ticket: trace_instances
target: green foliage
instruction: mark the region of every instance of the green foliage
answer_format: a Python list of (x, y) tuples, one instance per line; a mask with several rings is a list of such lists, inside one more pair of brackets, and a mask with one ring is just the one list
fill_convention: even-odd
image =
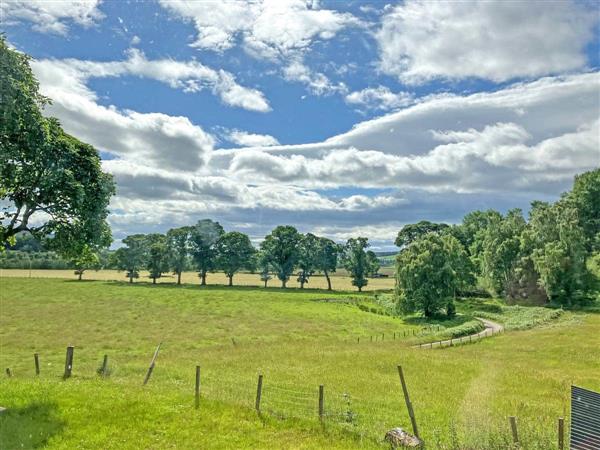
[(169, 271), (169, 249), (167, 245), (167, 239), (165, 235), (154, 233), (145, 236), (145, 247), (147, 251), (146, 268), (149, 273), (149, 277), (152, 278), (154, 285), (156, 283), (156, 279), (161, 277), (163, 273)]
[(572, 205), (577, 211), (579, 224), (582, 229), (585, 236), (587, 250), (600, 250), (600, 169), (596, 169), (576, 176), (572, 190), (563, 196), (561, 201), (565, 201)]
[(190, 241), (191, 227), (181, 227), (168, 230), (166, 237), (167, 237), (167, 243), (170, 269), (177, 275), (177, 284), (181, 284), (181, 273), (188, 268), (188, 262), (190, 251)]
[(376, 276), (381, 266), (379, 260), (376, 255), (373, 251), (370, 250), (366, 252), (367, 274), (368, 277), (371, 277)]
[(298, 246), (298, 260), (297, 265), (300, 270), (297, 281), (300, 283), (300, 288), (304, 288), (304, 284), (308, 282), (311, 275), (315, 272), (319, 258), (320, 248), (320, 242), (318, 237), (311, 233), (307, 233), (306, 235), (301, 235)]
[(81, 280), (84, 272), (89, 269), (93, 269), (100, 270), (100, 259), (97, 253), (93, 251), (90, 247), (84, 246), (78, 256), (72, 259), (73, 264), (75, 269), (75, 275), (78, 275), (78, 279)]
[(367, 275), (370, 267), (367, 258), (366, 248), (369, 246), (367, 238), (361, 237), (356, 238), (349, 238), (345, 246), (342, 262), (344, 267), (347, 271), (352, 280), (352, 285), (357, 287), (359, 292), (361, 292), (363, 287), (368, 284)]
[(332, 290), (330, 274), (335, 272), (337, 268), (339, 256), (343, 253), (343, 247), (336, 243), (330, 239), (322, 237), (318, 237), (318, 248), (315, 257), (314, 264), (315, 270), (322, 272), (326, 278), (328, 285), (328, 290)]
[(429, 233), (439, 233), (447, 229), (449, 225), (442, 223), (435, 223), (423, 220), (415, 224), (405, 225), (398, 234), (395, 240), (395, 245), (403, 249), (408, 247), (413, 242)]
[(0, 247), (12, 242), (16, 233), (28, 231), (39, 237), (51, 236), (48, 246), (69, 258), (73, 258), (80, 254), (86, 246), (96, 249), (108, 246), (111, 241), (110, 229), (106, 221), (108, 203), (114, 192), (114, 184), (110, 175), (102, 171), (98, 152), (91, 146), (80, 141), (64, 132), (55, 118), (43, 118), (41, 110), (48, 101), (39, 94), (37, 82), (30, 69), (28, 57), (7, 47), (4, 37), (0, 37), (1, 96), (0, 147), (0, 198), (3, 204), (0, 214)]
[(196, 265), (201, 281), (201, 285), (206, 285), (206, 276), (208, 272), (216, 269), (216, 260), (217, 254), (216, 249), (216, 245), (220, 237), (225, 233), (223, 228), (220, 224), (209, 219), (200, 220), (199, 222), (190, 229), (190, 244), (191, 254)]
[(147, 264), (147, 243), (146, 236), (142, 234), (135, 234), (126, 237), (121, 242), (126, 246), (117, 249), (113, 255), (113, 262), (117, 269), (125, 271), (130, 283), (133, 283), (133, 278), (139, 278), (139, 271)]
[(301, 236), (295, 228), (291, 226), (277, 226), (270, 234), (266, 236), (260, 246), (264, 260), (275, 272), (282, 284), (282, 288), (286, 288), (286, 284), (296, 265), (299, 257), (299, 248)]
[(472, 276), (469, 270), (468, 258), (466, 252), (458, 240), (449, 234), (441, 235), (434, 233), (429, 233), (414, 242), (397, 256), (397, 296), (400, 310), (404, 312), (420, 311), (427, 317), (431, 317), (447, 306), (458, 290), (465, 285)]
[(233, 286), (233, 278), (234, 274), (242, 269), (246, 269), (250, 270), (254, 268), (254, 258), (255, 250), (248, 236), (240, 232), (233, 231), (222, 234), (216, 244), (217, 261), (216, 262), (217, 268), (225, 272), (229, 280), (229, 286)]

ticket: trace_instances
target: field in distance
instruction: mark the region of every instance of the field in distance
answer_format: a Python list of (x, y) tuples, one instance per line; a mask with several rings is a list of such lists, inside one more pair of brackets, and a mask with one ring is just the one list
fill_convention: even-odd
[[(18, 269), (0, 269), (0, 278), (5, 277), (59, 278), (72, 279), (76, 278), (72, 270)], [(380, 273), (389, 276), (381, 278), (369, 278), (367, 286), (362, 289), (366, 291), (394, 289), (394, 282), (393, 267), (381, 268)], [(83, 280), (120, 281), (126, 281), (125, 272), (114, 270), (103, 270), (97, 271), (89, 270), (84, 273)], [(341, 269), (331, 275), (333, 290), (349, 291), (356, 290), (345, 270)], [(263, 287), (264, 283), (260, 279), (260, 274), (239, 273), (234, 276), (234, 285)], [(324, 275), (316, 274), (311, 277), (305, 287), (313, 289), (327, 289), (327, 283)], [(222, 272), (207, 274), (207, 285), (224, 285), (228, 284), (228, 279)], [(197, 272), (183, 272), (182, 277), (182, 283), (189, 284), (199, 284), (199, 278)], [(167, 273), (157, 280), (157, 283), (176, 283), (176, 276)], [(147, 271), (140, 271), (140, 277), (133, 282), (152, 282)], [(280, 287), (280, 281), (273, 275), (273, 279), (269, 280), (268, 287)], [(300, 287), (294, 274), (288, 282), (288, 287)]]
[[(422, 437), (433, 449), (507, 449), (511, 440), (507, 416), (517, 416), (522, 449), (556, 449), (556, 420), (568, 412), (570, 383), (600, 390), (600, 361), (597, 356), (600, 314), (567, 311), (531, 329), (516, 332), (497, 307), (493, 319), (509, 324), (507, 333), (474, 344), (439, 350), (415, 350), (411, 331), (428, 324), (412, 316), (404, 319), (378, 314), (357, 307), (357, 301), (373, 302), (373, 294), (269, 289), (160, 285), (52, 279), (2, 278), (0, 293), (0, 368), (10, 368), (13, 376), (0, 378), (0, 404), (10, 411), (0, 416), (0, 440), (3, 448), (203, 448), (387, 448), (381, 441), (386, 431), (397, 426), (411, 430), (395, 366), (403, 366)], [(73, 377), (63, 382), (65, 346), (75, 345)], [(194, 366), (201, 365), (201, 408), (194, 409)], [(157, 343), (163, 343), (150, 382), (143, 388), (142, 382)], [(265, 375), (260, 416), (253, 412), (258, 374)], [(322, 425), (317, 417), (319, 384), (325, 388), (325, 415)], [(110, 375), (104, 380), (96, 374), (105, 353), (109, 358)], [(40, 354), (41, 374), (35, 377), (33, 355)], [(553, 310), (522, 308), (528, 312)], [(460, 302), (459, 311), (467, 310)]]

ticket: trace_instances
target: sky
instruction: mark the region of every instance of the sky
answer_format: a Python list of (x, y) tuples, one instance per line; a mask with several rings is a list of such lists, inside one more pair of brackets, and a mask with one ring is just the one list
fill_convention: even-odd
[(1, 29), (13, 47), (29, 54), (42, 93), (53, 100), (44, 113), (59, 118), (66, 131), (99, 149), (105, 170), (114, 176), (118, 192), (111, 202), (109, 219), (116, 245), (129, 233), (162, 232), (209, 217), (220, 222), (226, 230), (247, 232), (256, 243), (276, 225), (287, 224), (341, 241), (358, 235), (368, 237), (374, 250), (392, 250), (395, 235), (404, 224), (425, 220), (458, 223), (470, 210), (494, 208), (503, 212), (516, 207), (527, 211), (532, 200), (553, 201), (571, 186), (575, 174), (600, 167), (600, 5), (593, 1), (436, 2), (432, 1), (190, 0), (105, 1), (1, 0), (0, 9)]

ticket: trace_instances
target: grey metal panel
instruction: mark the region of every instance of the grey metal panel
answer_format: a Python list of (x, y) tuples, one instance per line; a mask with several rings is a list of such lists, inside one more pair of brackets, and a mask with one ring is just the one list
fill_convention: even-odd
[(575, 386), (571, 386), (571, 422), (570, 445), (571, 450), (600, 450), (600, 393)]

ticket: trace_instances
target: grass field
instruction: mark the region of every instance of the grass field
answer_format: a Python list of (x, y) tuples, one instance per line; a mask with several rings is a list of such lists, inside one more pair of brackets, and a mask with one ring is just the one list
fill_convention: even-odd
[[(0, 269), (0, 277), (17, 277), (77, 279), (72, 270), (51, 270), (35, 269), (31, 270), (21, 269)], [(368, 285), (362, 289), (366, 291), (383, 290), (389, 290), (394, 288), (393, 268), (384, 268), (379, 272), (390, 276), (386, 278), (368, 278)], [(91, 270), (84, 273), (84, 280), (117, 281), (126, 281), (125, 273), (114, 270), (105, 270), (95, 271)], [(332, 274), (332, 289), (337, 290), (356, 290), (344, 269), (340, 269), (338, 273)], [(259, 274), (239, 273), (234, 276), (234, 285), (264, 287)], [(313, 275), (305, 287), (312, 289), (327, 289), (327, 284), (325, 277), (321, 275)], [(209, 273), (206, 282), (210, 285), (227, 285), (229, 279), (222, 273)], [(182, 276), (182, 283), (189, 284), (199, 284), (199, 278), (197, 272), (184, 272)], [(157, 283), (176, 283), (176, 277), (166, 273), (162, 278), (157, 279)], [(153, 281), (148, 278), (148, 272), (142, 271), (139, 279), (134, 280), (135, 283), (150, 283)], [(274, 277), (268, 283), (268, 287), (279, 287), (281, 282)], [(288, 282), (288, 287), (300, 287), (293, 275)]]
[[(387, 430), (396, 426), (411, 429), (395, 367), (403, 365), (422, 436), (430, 449), (504, 449), (509, 447), (508, 415), (517, 415), (523, 449), (556, 449), (556, 419), (568, 413), (570, 383), (600, 390), (600, 314), (565, 312), (528, 330), (514, 331), (474, 344), (440, 350), (420, 350), (409, 347), (415, 338), (404, 338), (402, 333), (427, 324), (415, 318), (400, 319), (359, 309), (356, 301), (373, 302), (372, 296), (313, 290), (180, 286), (52, 279), (0, 278), (0, 368), (10, 367), (14, 377), (0, 380), (0, 404), (10, 409), (0, 417), (0, 447), (5, 448), (120, 448), (385, 448), (381, 440)], [(76, 346), (73, 378), (62, 382), (65, 346)], [(202, 366), (202, 398), (199, 410), (193, 408), (194, 365)], [(264, 374), (263, 416), (253, 411), (257, 374)], [(157, 342), (163, 343), (151, 381), (143, 388), (142, 381)], [(320, 425), (317, 416), (318, 385), (325, 385), (325, 421)], [(111, 376), (103, 380), (95, 374), (104, 354), (109, 354)], [(33, 352), (40, 353), (41, 375), (37, 379), (34, 374)], [(459, 311), (473, 309), (471, 303), (460, 305)], [(514, 310), (499, 312), (508, 320)]]

